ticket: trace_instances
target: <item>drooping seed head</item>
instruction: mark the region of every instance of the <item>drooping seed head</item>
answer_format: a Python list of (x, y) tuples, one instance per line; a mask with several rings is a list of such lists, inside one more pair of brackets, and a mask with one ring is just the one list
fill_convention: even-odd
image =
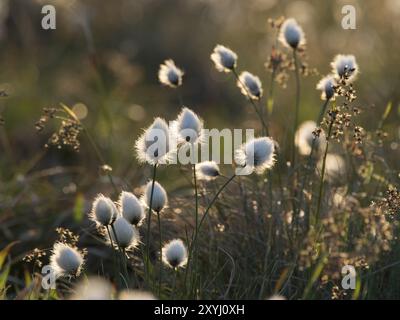
[(355, 80), (359, 71), (359, 68), (357, 64), (356, 59), (354, 55), (348, 55), (338, 54), (331, 63), (332, 71), (338, 80), (343, 79), (350, 83)]
[(294, 18), (289, 18), (284, 21), (280, 29), (279, 39), (282, 44), (287, 47), (294, 49), (296, 49), (300, 47), (305, 45), (306, 42), (304, 33), (301, 27)]
[(271, 169), (275, 162), (275, 143), (271, 138), (267, 137), (259, 137), (251, 140), (243, 145), (235, 151), (235, 162), (240, 166), (249, 168), (251, 172), (255, 171), (258, 175), (262, 173), (267, 169)]
[(52, 269), (55, 274), (56, 278), (70, 276), (79, 276), (84, 262), (84, 258), (82, 254), (75, 248), (65, 243), (60, 242), (56, 242), (53, 247), (52, 252), (50, 259), (50, 265)]
[(142, 199), (144, 203), (149, 209), (150, 205), (152, 209), (156, 212), (160, 212), (167, 206), (168, 200), (167, 194), (164, 188), (156, 181), (154, 182), (153, 193), (152, 195), (152, 185), (153, 185), (152, 181), (149, 181), (146, 185), (144, 191), (144, 193)]
[(179, 267), (183, 267), (186, 265), (187, 261), (187, 250), (182, 240), (178, 239), (175, 239), (166, 244), (162, 249), (162, 259), (165, 264), (170, 267), (175, 269)]
[(163, 84), (168, 86), (172, 88), (176, 88), (182, 84), (182, 78), (184, 74), (182, 70), (177, 67), (172, 59), (168, 59), (170, 60), (165, 60), (163, 64), (160, 65), (160, 68), (158, 74), (159, 81)]
[(131, 224), (136, 226), (140, 225), (145, 217), (145, 213), (142, 204), (139, 200), (134, 194), (129, 192), (123, 191), (120, 195), (119, 202), (119, 206), (121, 211), (121, 215)]
[(230, 49), (222, 45), (217, 45), (214, 49), (212, 54), (211, 55), (211, 59), (215, 64), (216, 69), (221, 72), (229, 72), (233, 70), (236, 66), (237, 60), (237, 54)]
[(164, 119), (158, 117), (154, 121), (148, 128), (144, 130), (143, 134), (138, 138), (135, 144), (136, 154), (138, 161), (142, 163), (148, 163), (152, 165), (159, 164), (167, 164), (171, 157), (174, 151), (173, 144), (174, 138), (172, 137), (172, 133), (168, 125)]
[(203, 180), (208, 181), (213, 180), (219, 176), (220, 174), (220, 170), (218, 164), (214, 161), (206, 161), (196, 164), (196, 172), (198, 180)]
[[(113, 224), (113, 228), (111, 230), (111, 236), (113, 244), (117, 250), (118, 246), (126, 250), (132, 250), (138, 245), (140, 241), (140, 237), (139, 232), (136, 227), (130, 224), (126, 219), (122, 217), (118, 217)], [(110, 239), (108, 239), (110, 242), (111, 245)]]
[(308, 156), (310, 153), (314, 142), (314, 152), (317, 153), (321, 150), (326, 143), (325, 135), (323, 131), (321, 131), (318, 138), (314, 133), (317, 127), (316, 123), (313, 121), (306, 121), (301, 124), (296, 132), (295, 139), (295, 143), (301, 155)]
[(100, 226), (108, 226), (116, 219), (118, 215), (118, 211), (115, 205), (111, 199), (101, 194), (99, 194), (94, 201), (92, 206), (92, 210), (89, 214), (89, 218), (93, 221)]
[(189, 143), (191, 144), (202, 143), (203, 137), (203, 120), (196, 115), (193, 111), (186, 107), (184, 107), (181, 111), (176, 120), (172, 124), (171, 129), (177, 137), (178, 143)]
[(318, 90), (321, 90), (321, 99), (324, 100), (334, 100), (335, 94), (335, 87), (337, 84), (337, 82), (334, 75), (328, 75), (324, 77), (318, 82), (318, 83), (316, 87)]
[(241, 73), (237, 82), (237, 86), (241, 89), (242, 94), (252, 99), (256, 99), (256, 100), (260, 99), (263, 93), (262, 85), (260, 79), (256, 76), (250, 73), (250, 72), (245, 71)]

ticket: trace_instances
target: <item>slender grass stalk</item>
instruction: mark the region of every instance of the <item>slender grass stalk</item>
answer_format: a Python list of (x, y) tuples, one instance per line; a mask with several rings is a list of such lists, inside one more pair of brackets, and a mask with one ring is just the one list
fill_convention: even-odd
[(172, 288), (172, 292), (171, 296), (172, 300), (175, 300), (176, 296), (175, 298), (176, 292), (176, 285), (178, 273), (178, 268), (175, 268), (174, 271), (173, 283)]
[(160, 213), (158, 210), (157, 213), (158, 224), (159, 238), (159, 251), (160, 249), (159, 258), (159, 276), (158, 293), (159, 298), (161, 296), (161, 292), (162, 274), (162, 233), (161, 222)]
[(200, 231), (202, 225), (209, 212), (209, 211), (214, 203), (217, 199), (220, 194), (224, 189), (236, 176), (236, 174), (233, 174), (220, 188), (214, 196), (210, 203), (208, 205), (203, 215), (200, 220), (195, 237), (192, 241), (193, 242), (189, 245), (188, 260), (187, 267), (185, 273), (185, 277), (184, 282), (186, 287), (187, 282), (188, 272), (193, 253), (193, 244), (195, 244), (197, 240), (198, 234)]
[(292, 147), (292, 151), (291, 160), (292, 168), (295, 168), (296, 157), (295, 142), (295, 137), (296, 131), (298, 124), (299, 117), (300, 95), (300, 82), (299, 67), (298, 62), (297, 51), (293, 49), (293, 56), (295, 67), (296, 90), (295, 112), (294, 120), (293, 125), (293, 132)]
[[(300, 93), (300, 81), (298, 61), (297, 53), (296, 49), (293, 49), (293, 56), (295, 67), (296, 90), (295, 110), (295, 114), (293, 123), (293, 127), (292, 132), (293, 130), (292, 143), (291, 166), (295, 171), (296, 165), (296, 154), (295, 137), (299, 119)], [(293, 186), (293, 195), (292, 193), (293, 199), (292, 204), (293, 208), (293, 212), (297, 212), (296, 197), (296, 183), (297, 185), (296, 176), (296, 172), (293, 170), (292, 188)]]
[(111, 224), (111, 228), (113, 232), (118, 249), (121, 255), (121, 261), (124, 275), (122, 277), (125, 282), (126, 289), (127, 288), (129, 288), (129, 276), (127, 268), (127, 262), (125, 258), (125, 253), (124, 249), (120, 246), (117, 234), (115, 230), (115, 228), (113, 224)]
[[(303, 191), (305, 187), (307, 184), (309, 176), (313, 168), (312, 164), (313, 154), (315, 149), (316, 143), (316, 139), (313, 139), (310, 152), (308, 156), (307, 163), (307, 165), (305, 169), (306, 173), (303, 177), (300, 190), (301, 190), (300, 197), (299, 206), (295, 217), (299, 217), (299, 213), (302, 208), (303, 202), (304, 197), (302, 196), (304, 195)], [(318, 127), (322, 121), (324, 115), (327, 108), (329, 104), (329, 99), (326, 99), (323, 104), (320, 111), (320, 113), (316, 123)]]
[(150, 197), (148, 213), (147, 228), (146, 250), (146, 254), (145, 261), (146, 275), (147, 283), (149, 283), (150, 253), (150, 231), (151, 225), (152, 205), (153, 197), (156, 174), (157, 164), (154, 164), (153, 169), (152, 184)]
[(113, 251), (113, 255), (114, 265), (116, 266), (115, 271), (116, 269), (115, 276), (116, 274), (116, 278), (118, 278), (118, 274), (117, 270), (119, 270), (119, 266), (118, 259), (117, 255), (114, 249), (114, 244), (111, 236), (110, 227), (108, 226), (106, 226), (107, 231), (108, 235), (108, 236), (110, 240), (111, 247)]
[(317, 209), (315, 219), (316, 224), (319, 221), (320, 211), (322, 200), (323, 195), (324, 177), (326, 164), (326, 160), (329, 146), (329, 142), (332, 129), (335, 117), (334, 115), (331, 115), (331, 120), (329, 125), (328, 134), (326, 138), (326, 146), (323, 159), (321, 172), (321, 176), (319, 189), (319, 193), (317, 205)]
[(247, 88), (240, 79), (235, 69), (232, 70), (232, 71), (237, 81), (240, 82), (244, 89), (246, 90), (248, 99), (253, 107), (256, 113), (257, 114), (262, 125), (263, 135), (266, 134), (268, 134), (268, 126), (264, 120), (264, 119), (257, 106), (254, 101), (250, 96), (250, 93)]

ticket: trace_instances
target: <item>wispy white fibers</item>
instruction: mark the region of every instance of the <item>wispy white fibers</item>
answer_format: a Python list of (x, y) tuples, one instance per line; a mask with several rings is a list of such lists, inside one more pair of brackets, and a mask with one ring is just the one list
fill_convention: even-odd
[(129, 290), (125, 289), (127, 290), (123, 290), (119, 293), (118, 298), (120, 300), (156, 300), (156, 298), (152, 293), (144, 291), (138, 290)]
[(159, 81), (163, 84), (168, 86), (172, 88), (176, 88), (182, 84), (182, 78), (184, 74), (182, 70), (177, 67), (172, 59), (168, 59), (170, 60), (165, 60), (163, 64), (160, 65), (160, 68), (158, 74)]
[(259, 174), (263, 173), (266, 169), (270, 169), (274, 165), (275, 161), (275, 154), (274, 156), (275, 148), (274, 141), (268, 137), (262, 137), (253, 139), (242, 145), (239, 149), (235, 150), (235, 161), (238, 165), (242, 167), (246, 167), (251, 170), (251, 172), (255, 171), (258, 175)]
[(338, 54), (331, 63), (332, 71), (338, 80), (339, 79), (344, 79), (349, 83), (355, 80), (359, 71), (359, 67), (358, 66), (354, 55), (348, 55)]
[(212, 54), (211, 55), (211, 59), (215, 64), (216, 69), (221, 72), (229, 72), (233, 70), (236, 66), (237, 60), (237, 54), (230, 49), (222, 45), (217, 45), (214, 49)]
[(128, 250), (134, 249), (140, 242), (140, 237), (138, 229), (130, 224), (125, 218), (120, 217), (114, 222), (113, 226), (112, 233), (111, 231), (112, 242), (117, 248), (117, 244), (120, 246), (118, 247)]
[[(167, 206), (168, 200), (167, 194), (164, 188), (156, 181), (154, 183), (153, 196), (151, 206), (152, 210), (156, 212), (160, 212)], [(148, 207), (150, 207), (151, 192), (152, 186), (152, 181), (149, 181), (146, 185), (144, 191), (144, 193), (142, 199), (144, 204)]]
[(318, 82), (318, 83), (316, 87), (318, 90), (321, 90), (321, 99), (324, 100), (334, 100), (335, 94), (335, 87), (337, 84), (337, 82), (334, 75), (328, 75), (324, 77)]
[(57, 278), (67, 276), (78, 276), (80, 273), (84, 262), (84, 258), (81, 252), (80, 252), (75, 248), (65, 243), (60, 242), (56, 242), (53, 247), (52, 252), (50, 259), (50, 265), (56, 277)]
[(184, 107), (181, 111), (177, 118), (171, 126), (174, 133), (177, 137), (178, 143), (182, 143), (186, 142), (191, 144), (202, 143), (203, 135), (203, 120), (195, 113), (191, 109)]
[(315, 138), (314, 146), (314, 150), (319, 151), (323, 146), (326, 142), (324, 133), (321, 130), (319, 137), (316, 137), (313, 132), (316, 130), (317, 126), (314, 121), (306, 121), (301, 124), (296, 132), (295, 143), (301, 155), (307, 156), (311, 153), (312, 145)]
[(91, 276), (87, 278), (78, 283), (78, 284), (73, 290), (72, 294), (69, 298), (69, 300), (112, 300), (113, 289), (111, 283), (100, 277)]
[(166, 164), (171, 158), (172, 154), (174, 151), (174, 139), (168, 125), (164, 119), (157, 117), (154, 121), (148, 128), (144, 130), (143, 134), (139, 137), (135, 144), (136, 154), (138, 161), (142, 163), (148, 163), (152, 165), (159, 164)]
[(291, 18), (285, 20), (280, 29), (279, 39), (282, 44), (287, 47), (295, 49), (304, 45), (305, 45), (306, 42), (304, 33), (301, 27), (297, 22), (295, 19)]
[(145, 217), (145, 213), (142, 204), (137, 197), (133, 194), (129, 192), (124, 191), (120, 193), (119, 204), (122, 216), (131, 224), (134, 225), (140, 225)]
[(237, 86), (240, 88), (243, 95), (247, 96), (252, 99), (260, 99), (263, 93), (262, 85), (260, 79), (256, 76), (250, 73), (250, 72), (245, 71), (241, 73), (237, 82)]
[(111, 199), (101, 194), (99, 194), (94, 201), (92, 206), (92, 210), (89, 214), (89, 218), (93, 221), (100, 226), (107, 226), (111, 224), (117, 217), (118, 213), (117, 209), (115, 205)]
[(183, 241), (179, 239), (175, 239), (166, 244), (162, 249), (162, 258), (164, 263), (168, 266), (172, 268), (184, 267), (186, 265), (188, 257), (187, 252), (186, 246), (184, 245)]
[[(329, 181), (332, 182), (339, 181), (345, 177), (346, 171), (346, 164), (344, 159), (340, 155), (331, 153), (328, 153), (326, 157), (324, 178)], [(317, 167), (319, 171), (320, 172), (321, 172), (323, 163), (323, 159), (321, 159), (318, 164)]]
[(220, 174), (220, 170), (218, 164), (214, 161), (205, 161), (200, 163), (196, 164), (196, 171), (197, 179), (199, 180), (203, 180), (208, 181), (213, 180), (219, 176)]

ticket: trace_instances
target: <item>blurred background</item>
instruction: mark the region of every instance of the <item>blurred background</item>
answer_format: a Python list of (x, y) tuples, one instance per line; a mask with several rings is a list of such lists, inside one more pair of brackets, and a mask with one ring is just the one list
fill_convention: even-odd
[[(310, 68), (316, 68), (319, 74), (302, 78), (301, 120), (316, 119), (321, 106), (320, 93), (314, 89), (320, 77), (330, 72), (329, 63), (337, 53), (356, 55), (361, 72), (356, 83), (359, 104), (363, 111), (360, 124), (367, 129), (375, 130), (389, 100), (395, 106), (385, 123), (389, 138), (384, 147), (392, 153), (388, 161), (398, 169), (399, 112), (397, 108), (399, 101), (400, 73), (400, 4), (399, 0), (322, 1), (246, 0), (117, 0), (111, 1), (79, 0), (0, 0), (0, 90), (8, 95), (0, 99), (0, 114), (2, 121), (0, 128), (0, 248), (17, 239), (15, 261), (37, 246), (48, 246), (57, 235), (49, 231), (60, 225), (72, 228), (79, 233), (93, 197), (100, 192), (109, 194), (113, 192), (106, 176), (99, 175), (99, 162), (86, 137), (82, 133), (80, 151), (43, 147), (60, 125), (52, 120), (39, 134), (35, 127), (43, 108), (58, 106), (61, 102), (71, 107), (94, 138), (106, 163), (113, 168), (112, 175), (118, 185), (136, 191), (150, 176), (149, 168), (137, 165), (132, 147), (142, 128), (148, 126), (156, 115), (172, 121), (181, 108), (180, 100), (204, 118), (207, 128), (260, 128), (257, 118), (236, 86), (232, 75), (217, 72), (209, 57), (216, 44), (224, 44), (238, 53), (238, 71), (247, 70), (259, 76), (263, 83), (265, 95), (261, 103), (266, 104), (271, 76), (265, 66), (275, 40), (275, 34), (268, 22), (268, 18), (293, 17), (303, 26), (307, 40), (307, 62)], [(271, 135), (283, 145), (288, 124), (292, 122), (295, 94), (294, 79), (292, 73), (285, 88), (275, 87), (275, 101), (271, 124)], [(182, 87), (176, 90), (160, 86), (157, 77), (159, 64), (171, 57), (185, 72)], [(187, 182), (181, 171), (171, 180), (171, 171), (160, 170), (160, 179), (171, 193), (180, 191)], [(56, 7), (57, 30), (43, 30), (41, 26), (41, 7), (50, 3)], [(348, 3), (356, 7), (357, 30), (344, 30), (341, 25), (342, 7)]]

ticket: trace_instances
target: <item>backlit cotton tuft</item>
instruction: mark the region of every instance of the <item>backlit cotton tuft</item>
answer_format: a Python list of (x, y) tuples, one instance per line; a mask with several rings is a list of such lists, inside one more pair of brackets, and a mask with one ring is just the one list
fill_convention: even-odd
[(159, 164), (166, 164), (170, 159), (171, 155), (174, 151), (172, 147), (173, 143), (173, 139), (168, 125), (164, 119), (158, 117), (154, 121), (144, 132), (138, 139), (135, 144), (136, 153), (138, 161), (142, 163), (148, 163), (152, 165)]
[(135, 248), (139, 243), (140, 239), (139, 232), (136, 227), (131, 225), (124, 217), (120, 217), (114, 222), (111, 234), (112, 240), (115, 247), (117, 248), (117, 243), (122, 249), (129, 250)]
[(182, 78), (184, 74), (184, 72), (176, 66), (173, 60), (169, 59), (170, 60), (165, 60), (163, 64), (160, 65), (160, 67), (158, 75), (159, 81), (163, 84), (168, 86), (172, 88), (176, 88), (182, 84)]
[(240, 88), (243, 95), (247, 96), (252, 99), (257, 99), (257, 100), (261, 98), (263, 92), (262, 85), (260, 79), (256, 76), (250, 73), (250, 72), (245, 71), (241, 73), (237, 82), (237, 86)]
[(178, 239), (175, 239), (166, 244), (162, 249), (162, 258), (164, 263), (168, 266), (172, 268), (184, 267), (186, 265), (187, 261), (187, 250), (182, 240)]
[(359, 71), (359, 67), (358, 66), (354, 55), (348, 55), (338, 54), (331, 63), (332, 71), (338, 79), (344, 79), (348, 82), (351, 82), (355, 80)]
[[(168, 199), (167, 194), (165, 190), (159, 183), (155, 181), (154, 184), (152, 201), (151, 202), (151, 208), (156, 212), (161, 212), (167, 205)], [(143, 201), (147, 207), (150, 207), (151, 194), (152, 190), (152, 181), (149, 181), (145, 187), (144, 193), (143, 196)]]
[(261, 137), (259, 138), (253, 139), (243, 145), (235, 151), (235, 162), (240, 166), (249, 168), (251, 171), (255, 171), (258, 175), (259, 174), (263, 173), (266, 169), (270, 169), (274, 165), (275, 161), (274, 155), (275, 149), (274, 141), (268, 137)]
[(214, 161), (206, 161), (196, 164), (196, 171), (197, 179), (200, 180), (204, 180), (208, 181), (214, 179), (220, 175), (220, 170), (218, 164)]
[(179, 143), (188, 143), (193, 144), (202, 142), (203, 134), (203, 121), (190, 109), (185, 107), (182, 110), (175, 121), (174, 121), (172, 125), (172, 129), (176, 135)]
[(286, 20), (285, 20), (280, 29), (279, 39), (280, 41), (284, 46), (296, 49), (301, 46), (305, 45), (305, 38), (304, 33), (301, 27), (294, 18), (290, 18)]
[(133, 194), (129, 192), (123, 191), (120, 195), (119, 204), (122, 216), (131, 224), (136, 226), (141, 224), (141, 223), (145, 217), (145, 213), (142, 204), (137, 197)]
[(334, 98), (335, 94), (335, 87), (337, 84), (334, 75), (328, 75), (324, 77), (318, 82), (318, 83), (316, 87), (318, 90), (321, 90), (321, 99), (324, 100), (329, 100)]
[(117, 217), (118, 213), (117, 209), (111, 199), (100, 194), (96, 198), (93, 203), (92, 210), (88, 217), (93, 221), (96, 222), (97, 225), (106, 226), (110, 225)]
[(211, 59), (214, 63), (217, 70), (221, 72), (229, 72), (233, 70), (236, 66), (237, 60), (237, 56), (235, 52), (226, 47), (221, 45), (217, 45), (214, 49), (212, 54), (211, 55)]
[(53, 247), (52, 252), (50, 259), (50, 265), (52, 269), (55, 274), (56, 278), (67, 276), (77, 276), (80, 274), (84, 261), (83, 255), (75, 248), (67, 244), (60, 242), (56, 242)]

